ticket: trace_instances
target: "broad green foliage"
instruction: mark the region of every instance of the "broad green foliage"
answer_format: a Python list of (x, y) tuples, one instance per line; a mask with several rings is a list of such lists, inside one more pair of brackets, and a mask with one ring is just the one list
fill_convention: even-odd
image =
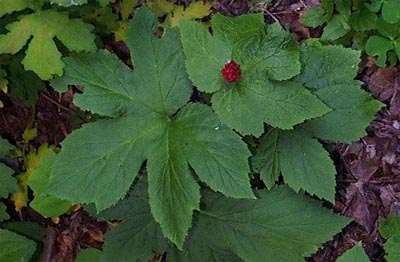
[[(368, 55), (378, 57), (376, 64), (381, 67), (386, 66), (386, 60), (389, 60), (390, 64), (395, 64), (400, 56), (400, 39), (399, 41), (400, 33), (398, 29), (400, 24), (400, 1), (394, 0), (339, 0), (335, 1), (331, 0), (322, 0), (320, 6), (310, 8), (305, 14), (302, 19), (303, 24), (314, 28), (322, 25), (326, 23), (321, 39), (331, 41), (336, 40), (342, 44), (349, 45), (347, 40), (351, 38), (353, 48), (364, 49)], [(387, 35), (386, 29), (393, 32)]]
[[(121, 201), (114, 207), (100, 213), (97, 218), (105, 220), (122, 220), (122, 223), (105, 235), (106, 240), (101, 257), (100, 262), (104, 262), (113, 260), (118, 261), (123, 261), (128, 258), (132, 261), (146, 261), (152, 257), (163, 253), (167, 248), (167, 242), (164, 238), (160, 226), (154, 220), (150, 210), (149, 201), (146, 191), (146, 184), (142, 181), (138, 181), (133, 190), (130, 191), (125, 199)], [(131, 212), (133, 207), (136, 212)]]
[(0, 54), (8, 53), (15, 54), (25, 47), (29, 39), (30, 40), (26, 50), (24, 59), (22, 60), (25, 70), (32, 70), (41, 78), (45, 80), (52, 78), (53, 74), (61, 75), (64, 65), (61, 59), (61, 55), (54, 41), (55, 36), (60, 41), (71, 51), (93, 51), (96, 47), (94, 43), (94, 36), (91, 32), (93, 28), (92, 26), (84, 23), (78, 19), (70, 19), (67, 13), (54, 11), (50, 9), (18, 17), (18, 21), (9, 24), (5, 27), (9, 32), (0, 36)]
[(68, 201), (59, 199), (53, 196), (47, 195), (44, 192), (46, 191), (50, 176), (50, 168), (54, 161), (56, 154), (51, 150), (47, 150), (42, 156), (38, 165), (32, 172), (27, 183), (32, 190), (34, 194), (34, 198), (29, 205), (34, 209), (41, 214), (46, 217), (54, 217), (63, 214), (68, 211), (72, 203)]
[(400, 215), (392, 215), (380, 222), (379, 229), (380, 234), (385, 238), (387, 239), (386, 244), (385, 242), (384, 247), (385, 251), (389, 254), (384, 258), (386, 258), (388, 262), (392, 262), (399, 261), (400, 257)]
[(192, 230), (192, 234), (185, 245), (183, 251), (171, 250), (171, 261), (186, 261), (190, 262), (203, 261), (244, 261), (265, 262), (267, 258), (271, 258), (275, 261), (289, 262), (294, 261), (301, 261), (303, 256), (307, 256), (316, 251), (320, 244), (330, 239), (332, 235), (349, 222), (347, 218), (334, 215), (329, 211), (324, 209), (316, 202), (295, 193), (285, 186), (276, 188), (269, 192), (265, 191), (258, 191), (259, 199), (255, 200), (236, 200), (206, 192), (203, 207), (199, 212), (197, 219), (197, 223)]
[[(321, 207), (319, 203), (294, 192), (284, 185), (271, 191), (257, 191), (258, 200), (237, 200), (204, 190), (201, 208), (195, 215), (195, 224), (181, 251), (170, 245), (167, 250), (167, 243), (162, 236), (160, 227), (152, 218), (145, 189), (147, 185), (139, 180), (128, 194), (127, 198), (121, 201), (114, 207), (100, 213), (96, 218), (111, 220), (122, 220), (121, 224), (106, 234), (106, 240), (103, 252), (101, 252), (99, 261), (104, 262), (113, 260), (124, 261), (128, 258), (132, 261), (146, 261), (167, 251), (167, 261), (191, 262), (202, 261), (247, 261), (262, 262), (269, 257), (277, 261), (298, 261), (314, 252), (320, 244), (331, 238), (332, 235), (348, 223), (349, 219), (336, 215)], [(134, 207), (136, 212), (131, 212)]]
[[(336, 172), (333, 163), (330, 159), (328, 154), (315, 138), (341, 142), (349, 142), (354, 141), (366, 134), (365, 127), (372, 121), (375, 113), (384, 105), (359, 88), (360, 82), (353, 80), (357, 73), (355, 69), (359, 61), (357, 52), (337, 46), (322, 46), (316, 42), (309, 41), (301, 49), (302, 73), (295, 79), (314, 91), (314, 94), (333, 110), (322, 117), (310, 120), (298, 126), (292, 131), (285, 131), (277, 129), (271, 129), (262, 137), (259, 150), (253, 159), (253, 165), (270, 188), (271, 188), (281, 172), (288, 185), (297, 191), (303, 189), (310, 193), (330, 201), (334, 202), (335, 184), (334, 176)], [(324, 57), (322, 63), (320, 57)]]
[[(191, 21), (182, 21), (180, 29), (183, 46), (186, 57), (186, 65), (189, 76), (195, 85), (202, 91), (212, 93), (212, 105), (222, 122), (241, 133), (259, 136), (263, 131), (264, 122), (276, 127), (284, 129), (292, 129), (295, 124), (299, 124), (305, 120), (321, 116), (331, 110), (298, 82), (276, 80), (287, 80), (299, 74), (300, 70), (299, 49), (289, 33), (285, 31), (277, 24), (270, 25), (266, 28), (261, 14), (241, 16), (237, 18), (229, 18), (219, 15), (215, 15), (211, 22), (214, 31), (212, 37), (202, 24)], [(240, 65), (242, 73), (241, 79), (236, 82), (227, 83), (220, 72), (228, 60), (232, 60)]]
[(337, 262), (369, 262), (370, 260), (368, 256), (366, 254), (363, 248), (361, 243), (359, 242), (353, 247), (349, 250), (346, 251), (342, 256), (338, 258)]
[(36, 248), (35, 242), (15, 233), (5, 229), (0, 229), (0, 261), (29, 261)]
[(146, 8), (142, 8), (133, 20), (127, 34), (129, 47), (136, 67), (133, 72), (114, 56), (105, 51), (84, 55), (78, 55), (64, 60), (67, 66), (64, 77), (55, 79), (51, 84), (59, 90), (65, 89), (67, 84), (77, 84), (85, 87), (85, 92), (76, 98), (76, 104), (82, 108), (113, 118), (88, 124), (71, 135), (63, 143), (63, 150), (57, 157), (53, 166), (49, 189), (49, 193), (77, 203), (95, 203), (98, 210), (102, 210), (123, 198), (137, 175), (143, 163), (147, 158), (148, 186), (151, 211), (156, 221), (161, 224), (164, 235), (176, 244), (181, 247), (192, 221), (192, 212), (199, 208), (200, 193), (198, 183), (193, 179), (189, 165), (194, 169), (199, 179), (215, 190), (235, 198), (253, 198), (248, 176), (249, 170), (247, 159), (251, 155), (246, 146), (234, 132), (223, 126), (209, 107), (198, 104), (187, 104), (191, 93), (191, 87), (183, 67), (183, 55), (177, 32), (166, 28), (161, 39), (156, 38), (153, 33), (157, 28), (157, 20)]

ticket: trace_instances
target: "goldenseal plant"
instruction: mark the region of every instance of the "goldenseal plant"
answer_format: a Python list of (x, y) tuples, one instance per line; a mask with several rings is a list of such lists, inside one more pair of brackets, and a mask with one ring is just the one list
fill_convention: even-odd
[[(350, 221), (322, 207), (319, 202), (303, 195), (300, 189), (329, 201), (334, 201), (334, 167), (327, 153), (317, 139), (346, 142), (354, 140), (365, 134), (364, 130), (382, 104), (376, 101), (360, 88), (361, 83), (354, 80), (359, 60), (359, 52), (337, 46), (323, 46), (316, 41), (311, 41), (299, 46), (288, 33), (277, 24), (265, 25), (262, 14), (253, 14), (231, 18), (215, 15), (211, 21), (212, 35), (201, 22), (182, 21), (178, 30), (166, 27), (160, 39), (154, 35), (159, 26), (157, 19), (144, 5), (135, 15), (127, 30), (127, 45), (131, 52), (134, 70), (130, 69), (114, 55), (107, 51), (74, 55), (64, 59), (65, 67), (64, 75), (51, 81), (51, 85), (58, 91), (64, 91), (68, 85), (84, 86), (84, 93), (76, 96), (75, 103), (82, 109), (91, 111), (105, 117), (75, 131), (64, 140), (61, 153), (44, 155), (38, 168), (49, 174), (50, 180), (40, 194), (67, 200), (73, 203), (94, 204), (100, 220), (121, 220), (121, 224), (107, 233), (103, 251), (89, 249), (81, 255), (93, 255), (100, 261), (144, 261), (158, 255), (167, 254), (167, 261), (263, 261), (270, 256), (276, 261), (297, 261), (315, 252), (320, 245), (330, 239)], [(250, 159), (254, 169), (260, 172), (270, 190), (253, 190), (250, 185)], [(262, 136), (259, 149), (253, 157), (241, 135)], [(211, 96), (211, 106), (189, 100), (194, 87)], [(273, 186), (279, 174), (283, 174), (286, 185)]]

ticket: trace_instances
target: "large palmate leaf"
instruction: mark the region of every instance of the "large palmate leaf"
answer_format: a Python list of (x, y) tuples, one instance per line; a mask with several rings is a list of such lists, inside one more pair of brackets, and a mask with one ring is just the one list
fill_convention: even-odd
[(34, 13), (19, 17), (19, 20), (6, 26), (8, 33), (0, 36), (0, 54), (5, 53), (15, 54), (25, 47), (29, 39), (31, 39), (25, 52), (26, 55), (22, 62), (26, 70), (32, 70), (42, 79), (50, 79), (54, 74), (61, 75), (63, 70), (64, 64), (61, 60), (61, 54), (58, 50), (54, 40), (55, 36), (60, 41), (71, 51), (90, 51), (95, 50), (94, 36), (91, 32), (93, 27), (77, 19), (69, 19), (68, 13), (58, 12), (51, 10), (43, 10), (39, 13)]
[(5, 229), (0, 229), (0, 261), (29, 261), (36, 248), (35, 242), (15, 233)]
[[(117, 219), (123, 222), (104, 236), (106, 240), (99, 261), (103, 262), (115, 260), (116, 261), (124, 261), (128, 259), (131, 261), (146, 261), (150, 259), (154, 256), (162, 254), (167, 249), (167, 242), (163, 236), (160, 227), (153, 218), (150, 210), (149, 201), (146, 190), (147, 184), (140, 180), (135, 185), (133, 189), (129, 192), (127, 197), (115, 206), (100, 213), (96, 219), (109, 220), (113, 220)], [(136, 211), (132, 212), (133, 208)]]
[(158, 26), (156, 18), (144, 6), (134, 18), (128, 30), (127, 38), (135, 66), (133, 72), (114, 56), (104, 51), (92, 54), (80, 55), (65, 59), (66, 67), (65, 75), (51, 82), (59, 90), (65, 89), (67, 84), (75, 84), (84, 86), (85, 92), (77, 97), (76, 102), (78, 106), (112, 118), (100, 120), (89, 124), (71, 134), (63, 143), (63, 150), (56, 158), (53, 166), (49, 189), (50, 194), (78, 203), (95, 203), (98, 210), (102, 210), (123, 198), (146, 159), (148, 174), (148, 187), (151, 211), (155, 219), (161, 226), (164, 235), (181, 247), (192, 221), (192, 212), (199, 208), (200, 195), (199, 186), (192, 176), (192, 167), (200, 180), (206, 183), (211, 189), (236, 198), (253, 198), (248, 176), (249, 170), (247, 159), (251, 154), (238, 135), (221, 124), (217, 117), (208, 106), (196, 104), (186, 104), (190, 97), (192, 89), (183, 66), (183, 55), (177, 32), (166, 28), (161, 40), (153, 35)]
[[(284, 185), (271, 191), (258, 191), (259, 199), (255, 200), (235, 200), (206, 190), (203, 195), (201, 208), (196, 214), (196, 222), (182, 250), (170, 246), (167, 252), (169, 261), (185, 262), (210, 261), (238, 261), (248, 261), (263, 262), (267, 258), (272, 258), (276, 261), (299, 261), (308, 256), (349, 222), (347, 218), (332, 214), (329, 210), (322, 208), (319, 203), (294, 192)], [(97, 215), (97, 219), (104, 220), (122, 220), (121, 224), (107, 233), (103, 252), (97, 254), (99, 261), (146, 261), (165, 252), (168, 244), (163, 237), (159, 225), (152, 219), (146, 194), (146, 184), (140, 179), (135, 185), (124, 200), (120, 201), (116, 206), (106, 210)], [(131, 212), (134, 207), (137, 212)]]
[[(224, 124), (244, 134), (253, 134), (259, 136), (263, 131), (264, 122), (278, 128), (289, 129), (305, 120), (321, 116), (331, 110), (299, 83), (277, 81), (290, 79), (300, 73), (299, 51), (297, 45), (289, 33), (285, 31), (277, 24), (265, 26), (261, 13), (231, 18), (218, 15), (214, 16), (211, 22), (213, 31), (212, 37), (203, 25), (192, 21), (182, 21), (180, 29), (181, 39), (186, 57), (187, 72), (192, 81), (201, 91), (214, 93), (212, 99), (212, 106)], [(241, 78), (233, 82), (227, 82), (221, 73), (223, 67), (231, 59), (241, 66)]]
[(347, 218), (334, 215), (328, 210), (321, 208), (320, 204), (294, 192), (285, 186), (268, 191), (259, 191), (260, 198), (256, 200), (235, 200), (215, 194), (204, 194), (203, 208), (198, 212), (197, 223), (194, 227), (191, 235), (182, 252), (175, 249), (168, 253), (169, 260), (182, 262), (183, 261), (193, 262), (202, 261), (245, 261), (262, 262), (271, 260), (284, 262), (301, 261), (315, 251), (324, 242), (330, 239), (337, 232), (349, 222)]
[[(260, 147), (253, 161), (255, 169), (259, 172), (269, 187), (273, 185), (281, 172), (289, 186), (296, 190), (303, 189), (310, 193), (334, 202), (335, 184), (335, 168), (328, 154), (316, 138), (342, 142), (352, 142), (366, 134), (365, 129), (373, 119), (375, 114), (383, 105), (360, 88), (361, 82), (353, 80), (357, 73), (356, 68), (359, 61), (358, 52), (337, 46), (322, 46), (316, 42), (307, 42), (301, 49), (302, 73), (291, 81), (299, 81), (314, 92), (316, 96), (333, 110), (321, 117), (309, 120), (290, 131), (284, 131), (272, 128), (261, 140)], [(325, 57), (321, 61), (320, 57)]]

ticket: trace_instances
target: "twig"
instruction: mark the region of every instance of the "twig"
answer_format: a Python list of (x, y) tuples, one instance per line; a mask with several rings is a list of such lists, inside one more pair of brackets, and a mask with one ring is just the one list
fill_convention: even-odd
[(60, 103), (56, 101), (50, 97), (46, 95), (43, 93), (40, 94), (45, 98), (45, 99), (58, 106), (58, 107), (63, 109), (71, 113), (76, 114), (77, 114), (77, 112), (71, 109), (64, 106)]

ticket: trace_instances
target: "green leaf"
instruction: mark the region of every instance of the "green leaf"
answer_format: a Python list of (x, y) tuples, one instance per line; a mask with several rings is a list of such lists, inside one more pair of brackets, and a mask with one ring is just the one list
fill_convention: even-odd
[(335, 199), (335, 176), (336, 172), (333, 162), (330, 158), (329, 155), (318, 141), (310, 136), (309, 133), (299, 128), (298, 128), (293, 131), (285, 132), (281, 132), (278, 147), (280, 168), (286, 183), (296, 191), (303, 189), (309, 193), (325, 199), (333, 203)]
[(371, 36), (367, 41), (365, 48), (366, 53), (370, 56), (378, 56), (376, 63), (379, 67), (383, 67), (386, 66), (387, 54), (389, 50), (393, 49), (393, 46), (392, 41), (389, 40), (380, 36)]
[(210, 93), (218, 90), (223, 85), (224, 81), (220, 71), (228, 60), (231, 59), (232, 47), (224, 43), (221, 39), (217, 39), (211, 36), (204, 25), (193, 21), (181, 21), (180, 28), (181, 39), (186, 58), (185, 63), (188, 74), (194, 85), (199, 88), (199, 90)]
[(379, 227), (379, 231), (382, 236), (387, 239), (392, 237), (395, 236), (400, 235), (400, 215), (392, 215), (381, 221)]
[(267, 75), (270, 80), (286, 80), (300, 73), (299, 51), (296, 43), (289, 32), (282, 29), (279, 23), (275, 23), (268, 26), (265, 34), (259, 34), (252, 37), (243, 37), (234, 44), (233, 55), (233, 60), (237, 61), (241, 66), (243, 76), (248, 75), (258, 75), (263, 74)]
[(31, 70), (44, 80), (49, 79), (55, 74), (62, 75), (64, 64), (61, 60), (61, 54), (58, 50), (54, 41), (54, 37), (61, 41), (70, 51), (91, 51), (96, 49), (94, 42), (94, 35), (90, 33), (93, 27), (76, 19), (69, 19), (68, 14), (51, 10), (44, 10), (39, 13), (35, 13), (19, 17), (19, 21), (7, 25), (6, 29), (10, 32), (4, 35), (0, 35), (0, 53), (6, 53), (15, 54), (21, 50), (26, 44), (29, 39), (33, 37), (29, 43), (26, 51), (26, 55), (22, 62), (27, 70)]
[(56, 155), (52, 150), (47, 150), (41, 158), (39, 164), (29, 177), (28, 184), (34, 192), (34, 199), (30, 202), (30, 206), (42, 215), (46, 217), (53, 217), (61, 215), (68, 211), (72, 203), (66, 200), (62, 200), (54, 196), (48, 195), (44, 193), (47, 189), (50, 177), (51, 166), (53, 165)]
[(381, 221), (379, 227), (379, 231), (382, 236), (387, 239), (386, 244), (385, 242), (384, 247), (385, 251), (389, 254), (384, 258), (386, 258), (388, 262), (394, 262), (399, 260), (400, 256), (400, 215), (392, 215), (387, 218)]
[(18, 234), (32, 240), (37, 242), (41, 242), (46, 235), (46, 228), (43, 227), (35, 223), (30, 222), (26, 222), (17, 221), (13, 222), (3, 223), (2, 226), (3, 228)]
[(17, 181), (12, 175), (14, 172), (14, 170), (1, 163), (0, 164), (0, 197), (5, 198), (7, 198), (9, 194), (15, 192), (17, 189)]
[(153, 149), (161, 137), (165, 125), (158, 116), (153, 113), (143, 117), (124, 117), (108, 120), (101, 120), (85, 125), (71, 134), (62, 144), (63, 150), (57, 156), (54, 163), (47, 193), (75, 203), (95, 203), (98, 210), (102, 210), (123, 198), (138, 173), (143, 162)]
[[(78, 262), (98, 262), (100, 261), (100, 257), (102, 253), (100, 250), (93, 248), (88, 248), (79, 252), (77, 257), (75, 261)], [(115, 259), (114, 257), (113, 259)]]
[[(183, 67), (183, 55), (176, 30), (164, 29), (164, 36), (160, 39), (153, 35), (158, 26), (156, 18), (143, 6), (133, 20), (128, 31), (128, 43), (135, 65), (135, 71), (131, 71), (108, 53), (102, 52), (89, 55), (80, 55), (66, 59), (66, 73), (64, 77), (56, 79), (51, 83), (61, 89), (71, 83), (83, 85), (85, 90), (76, 104), (86, 109), (92, 108), (113, 118), (100, 120), (86, 125), (73, 133), (62, 143), (63, 151), (57, 156), (53, 166), (48, 193), (76, 203), (95, 203), (97, 210), (102, 210), (123, 198), (146, 160), (149, 184), (148, 188), (152, 215), (161, 226), (163, 234), (180, 248), (192, 222), (192, 212), (199, 208), (200, 191), (198, 185), (192, 176), (191, 166), (199, 179), (215, 190), (236, 198), (253, 198), (248, 176), (249, 172), (248, 161), (249, 151), (238, 135), (221, 124), (217, 117), (208, 106), (196, 104), (184, 105), (188, 102), (192, 89)], [(114, 104), (107, 107), (113, 111), (108, 113), (101, 106), (109, 102)], [(115, 110), (119, 102), (122, 110)], [(117, 63), (117, 69), (112, 68)]]
[(10, 14), (16, 11), (20, 11), (25, 9), (28, 8), (34, 8), (36, 3), (36, 0), (1, 0), (0, 3), (0, 17), (6, 15), (6, 14)]
[(381, 17), (377, 20), (376, 27), (377, 31), (383, 36), (391, 40), (393, 40), (399, 36), (400, 36), (400, 28), (399, 26), (388, 23)]
[(50, 83), (57, 91), (61, 92), (67, 89), (68, 84), (75, 85), (80, 85), (85, 87), (85, 92), (81, 95), (76, 96), (73, 102), (83, 110), (89, 110), (100, 115), (113, 117), (127, 114), (131, 110), (139, 115), (146, 115), (149, 111), (146, 106), (137, 101), (136, 94), (131, 85), (134, 81), (134, 77), (130, 69), (111, 53), (107, 51), (97, 51), (99, 52), (85, 54), (73, 55), (63, 60), (66, 65), (65, 71), (63, 77), (57, 77)]
[(321, 36), (321, 40), (327, 41), (330, 40), (335, 40), (343, 36), (352, 30), (348, 22), (349, 17), (345, 15), (335, 15), (329, 22), (325, 27), (322, 35)]
[(361, 243), (359, 242), (353, 247), (345, 252), (342, 256), (338, 258), (337, 262), (369, 262), (370, 260), (369, 258), (366, 254), (363, 248)]
[(78, 5), (87, 4), (87, 0), (51, 0), (50, 3), (54, 4), (54, 3), (59, 5), (68, 7), (69, 6), (74, 6)]
[(147, 195), (146, 188), (146, 184), (139, 180), (125, 199), (121, 201), (115, 206), (100, 213), (98, 219), (116, 220), (114, 219), (122, 220), (121, 224), (106, 233), (104, 247), (101, 253), (101, 257), (98, 261), (126, 261), (129, 257), (129, 261), (149, 261), (153, 256), (162, 254), (166, 250), (167, 242), (163, 237), (161, 229), (154, 219), (150, 211), (149, 201)]
[(9, 151), (15, 147), (9, 143), (8, 140), (0, 138), (0, 157), (2, 157), (9, 154)]
[[(289, 33), (285, 31), (277, 24), (270, 25), (266, 28), (261, 15), (245, 15), (233, 18), (227, 18), (216, 15), (211, 22), (213, 29), (212, 37), (201, 24), (194, 22), (183, 22), (180, 28), (182, 44), (186, 57), (187, 72), (194, 84), (201, 90), (207, 92), (215, 92), (212, 98), (212, 105), (224, 124), (244, 134), (260, 135), (263, 131), (264, 122), (283, 129), (289, 129), (305, 120), (320, 116), (328, 112), (329, 108), (298, 84), (287, 82), (280, 83), (272, 80), (286, 80), (300, 73), (299, 53), (297, 45)], [(227, 83), (220, 72), (225, 62), (232, 59), (237, 62), (241, 69), (241, 78), (237, 82)]]
[(400, 21), (400, 2), (397, 0), (388, 0), (384, 1), (382, 9), (382, 16), (385, 21), (389, 23), (394, 24)]
[(376, 14), (363, 5), (362, 5), (358, 11), (352, 13), (349, 18), (349, 23), (354, 31), (364, 31), (371, 30), (375, 29), (376, 25), (376, 22), (378, 18)]
[(172, 250), (167, 254), (172, 257), (172, 261), (188, 261), (192, 262), (203, 261), (240, 261), (239, 257), (245, 261), (264, 262), (268, 258), (272, 258), (276, 261), (289, 262), (303, 260), (307, 256), (316, 251), (321, 244), (332, 238), (332, 235), (339, 231), (349, 222), (347, 218), (332, 214), (331, 211), (321, 208), (319, 203), (296, 193), (284, 186), (276, 188), (269, 192), (265, 191), (259, 191), (260, 199), (254, 200), (235, 200), (214, 194), (204, 194), (204, 207), (200, 212), (190, 238), (184, 247), (183, 251)]
[(289, 81), (285, 82), (259, 81), (249, 80), (246, 83), (244, 79), (240, 84), (232, 88), (225, 88), (215, 93), (212, 98), (213, 107), (223, 123), (232, 128), (244, 134), (252, 134), (258, 136), (262, 134), (264, 130), (264, 122), (276, 127), (284, 129), (290, 129), (295, 125), (303, 122), (304, 120), (321, 116), (330, 111), (329, 107), (325, 106), (321, 101), (298, 83)]
[(25, 106), (32, 107), (37, 102), (38, 96), (38, 92), (46, 90), (46, 85), (36, 74), (31, 71), (25, 71), (21, 62), (23, 58), (22, 54), (13, 56), (12, 60), (6, 65), (9, 73), (8, 75), (9, 85), (8, 84), (10, 94), (21, 99)]
[(309, 27), (315, 28), (322, 25), (323, 23), (327, 22), (325, 15), (325, 10), (320, 6), (315, 6), (310, 8), (306, 11), (301, 19), (301, 23), (306, 26)]
[(4, 203), (0, 202), (0, 222), (6, 220), (10, 219), (10, 217), (6, 210), (7, 207), (6, 207)]
[(263, 181), (270, 190), (273, 187), (278, 178), (280, 173), (279, 151), (279, 137), (280, 133), (278, 129), (270, 129), (260, 140), (260, 146), (255, 155), (252, 159), (252, 162), (257, 172), (259, 172)]
[(12, 232), (5, 229), (0, 229), (0, 261), (29, 261), (35, 250), (36, 246), (35, 242), (15, 233)]
[(321, 117), (307, 121), (303, 126), (307, 130), (316, 137), (332, 141), (346, 143), (350, 143), (366, 135), (365, 129), (373, 120), (376, 113), (380, 108), (385, 106), (384, 104), (372, 98), (370, 94), (360, 89), (360, 84), (355, 81), (354, 85), (339, 85), (317, 90), (314, 94), (330, 107), (334, 110)]
[(300, 58), (302, 67), (300, 75), (294, 79), (298, 81), (309, 88), (325, 88), (338, 85), (354, 84), (354, 78), (356, 77), (360, 60), (360, 52), (339, 46), (322, 46), (317, 42), (309, 41), (302, 45)]

